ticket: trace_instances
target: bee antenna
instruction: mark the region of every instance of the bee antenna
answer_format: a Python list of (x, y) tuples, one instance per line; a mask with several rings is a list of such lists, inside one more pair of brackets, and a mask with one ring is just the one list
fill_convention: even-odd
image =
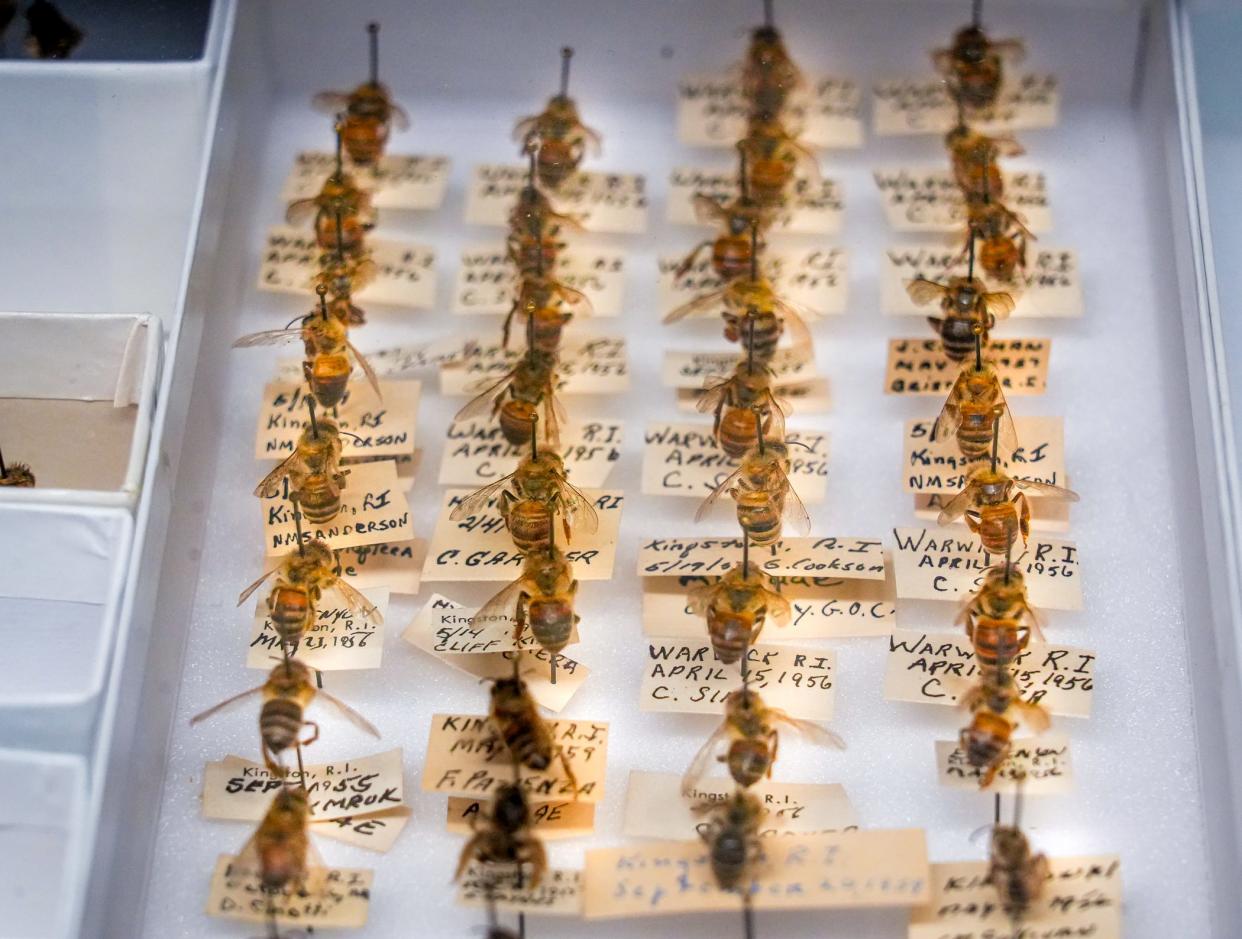
[(361, 441), (362, 438), (358, 435), (352, 432), (338, 428), (338, 433), (351, 438), (357, 441)]
[(378, 35), (380, 30), (380, 26), (378, 22), (373, 21), (368, 23), (367, 28), (369, 43), (369, 81), (371, 85), (378, 85)]
[(570, 64), (574, 53), (571, 47), (566, 46), (561, 49), (561, 58), (562, 56), (559, 97), (563, 98), (567, 98), (570, 72)]
[(785, 446), (795, 446), (803, 448), (809, 452), (813, 452), (815, 448), (803, 441), (786, 438), (783, 442)]

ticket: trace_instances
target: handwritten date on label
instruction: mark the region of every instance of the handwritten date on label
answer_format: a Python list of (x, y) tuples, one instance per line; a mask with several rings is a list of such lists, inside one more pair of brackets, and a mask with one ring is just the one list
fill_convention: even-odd
[[(562, 350), (557, 370), (558, 394), (617, 394), (629, 389), (629, 375), (625, 339), (618, 337), (596, 337), (567, 344)], [(440, 370), (440, 392), (445, 395), (477, 395), (511, 372), (523, 354), (519, 342), (507, 351), (496, 344), (474, 348), (468, 356), (442, 366)]]
[[(829, 179), (811, 179), (803, 176), (795, 179), (787, 198), (787, 207), (774, 218), (772, 230), (795, 234), (838, 234), (842, 228), (844, 209), (842, 190), (836, 181)], [(738, 194), (736, 167), (718, 169), (682, 167), (673, 170), (670, 179), (668, 198), (668, 223), (682, 225), (718, 225), (713, 219), (700, 217), (695, 208), (694, 195), (704, 194), (721, 203), (735, 198)]]
[[(960, 704), (977, 684), (980, 672), (972, 646), (966, 638), (956, 633), (933, 634), (910, 630), (898, 630), (891, 637), (884, 682), (884, 697), (889, 700), (952, 706)], [(1075, 717), (1090, 716), (1093, 691), (1095, 653), (1076, 648), (1033, 642), (1015, 659), (1013, 673), (1024, 700), (1040, 705), (1055, 715)]]
[[(371, 194), (371, 204), (376, 209), (417, 210), (435, 210), (442, 204), (449, 178), (451, 160), (444, 156), (385, 154), (374, 168), (358, 168), (345, 158), (346, 170), (358, 187)], [(335, 169), (335, 154), (324, 151), (302, 151), (296, 155), (294, 164), (281, 192), (281, 200), (286, 203), (315, 197), (320, 191), (324, 181)]]
[[(939, 340), (919, 338), (889, 339), (885, 378), (885, 393), (912, 396), (933, 396), (942, 399), (948, 395), (962, 369), (962, 363), (951, 362), (945, 355)], [(992, 339), (985, 348), (984, 358), (995, 370), (1007, 397), (1043, 394), (1046, 389), (1051, 343), (1051, 339)]]
[[(933, 530), (913, 528), (894, 528), (896, 546), (892, 556), (898, 598), (960, 601), (977, 591), (990, 564), (1001, 559), (988, 557), (975, 537), (955, 533), (951, 530)], [(1056, 539), (1032, 537), (1024, 547), (1019, 540), (1012, 562), (1023, 573), (1030, 601), (1037, 608), (1076, 610), (1082, 607), (1082, 590), (1077, 546), (1072, 542)]]
[[(731, 376), (739, 360), (738, 352), (734, 350), (725, 352), (668, 351), (664, 355), (660, 379), (665, 386), (699, 392)], [(789, 385), (803, 383), (817, 376), (816, 364), (805, 348), (793, 349), (781, 348), (769, 365), (773, 386), (782, 388)]]
[[(552, 200), (557, 211), (575, 217), (588, 232), (639, 234), (647, 229), (648, 196), (644, 176), (582, 171), (565, 182)], [(527, 166), (486, 164), (475, 167), (467, 190), (466, 223), (476, 225), (507, 226), (509, 213), (521, 189), (526, 185)]]
[[(965, 229), (965, 202), (960, 188), (950, 170), (939, 168), (895, 168), (875, 171), (873, 175), (881, 197), (885, 214), (891, 226), (898, 231), (938, 232), (955, 233)], [(1042, 173), (1031, 170), (1005, 173), (1005, 204), (1018, 215), (1029, 230), (1038, 234), (1051, 228), (1046, 182)]]
[[(877, 539), (838, 537), (785, 538), (768, 548), (751, 547), (749, 560), (772, 577), (833, 577), (847, 579), (884, 580), (886, 568), (882, 543)], [(721, 576), (741, 562), (742, 540), (739, 536), (712, 538), (654, 538), (639, 544), (638, 576)]]
[[(361, 592), (376, 609), (381, 622), (369, 621), (344, 601), (339, 590), (334, 587), (325, 591), (317, 606), (316, 620), (288, 650), (310, 668), (320, 671), (373, 669), (381, 667), (383, 650), (383, 618), (388, 611), (389, 593), (387, 587), (372, 587)], [(246, 662), (247, 667), (269, 671), (282, 654), (282, 642), (270, 619), (265, 597), (259, 601), (253, 620)]]
[(232, 855), (220, 855), (212, 875), (206, 911), (208, 915), (257, 923), (268, 923), (273, 914), (278, 922), (295, 922), (304, 926), (346, 928), (362, 928), (366, 923), (373, 878), (372, 870), (335, 868), (312, 870), (309, 889), (298, 890), (288, 887), (274, 893), (267, 890), (253, 864), (239, 866)]
[[(876, 135), (944, 134), (957, 124), (958, 117), (956, 107), (943, 80), (937, 77), (925, 79), (894, 79), (877, 82), (873, 90), (874, 126)], [(997, 102), (992, 108), (969, 111), (970, 127), (987, 134), (1055, 126), (1058, 117), (1059, 91), (1056, 77), (1050, 74), (1024, 74), (1010, 77), (1001, 87)]]
[[(961, 453), (956, 436), (935, 436), (935, 420), (906, 421), (903, 439), (903, 485), (906, 491), (917, 493), (933, 492), (952, 493), (961, 491), (968, 473), (988, 460), (968, 461)], [(1064, 487), (1066, 482), (1064, 435), (1064, 423), (1061, 417), (1021, 417), (1013, 418), (1019, 447), (1011, 451), (1000, 448), (999, 466), (1013, 477)]]
[[(473, 246), (462, 253), (454, 293), (454, 311), (458, 313), (508, 313), (512, 306), (518, 281), (516, 268), (506, 256), (505, 246), (499, 244)], [(615, 317), (621, 313), (624, 281), (624, 256), (621, 252), (597, 250), (574, 246), (560, 252), (550, 273), (567, 286), (582, 292), (590, 303), (589, 315), (597, 317)]]
[[(809, 249), (764, 252), (763, 274), (770, 278), (781, 297), (798, 306), (803, 319), (813, 321), (825, 316), (845, 313), (848, 297), (848, 261), (846, 252), (839, 248), (813, 248)], [(712, 268), (710, 250), (705, 248), (684, 273), (678, 274), (685, 256), (667, 256), (659, 259), (659, 289), (661, 314), (668, 314), (676, 308), (701, 296), (721, 289), (724, 283)]]
[[(796, 130), (799, 141), (810, 147), (840, 149), (862, 147), (861, 91), (854, 82), (839, 78), (821, 76), (811, 79), (790, 95), (781, 117), (791, 131)], [(746, 134), (750, 108), (736, 75), (721, 73), (686, 76), (679, 82), (677, 122), (679, 141), (689, 146), (717, 146), (732, 147)]]
[[(1072, 788), (1072, 771), (1069, 748), (1069, 738), (1065, 735), (1046, 733), (1037, 738), (1013, 739), (1009, 754), (990, 785), (981, 788), (989, 792), (1030, 795), (1066, 793)], [(971, 766), (957, 741), (936, 741), (935, 748), (938, 780), (941, 786), (978, 791), (985, 770)]]
[[(381, 380), (379, 384), (382, 397), (378, 397), (368, 381), (352, 379), (334, 418), (341, 431), (342, 453), (344, 457), (375, 456), (402, 456), (413, 453), (421, 385), (418, 381)], [(256, 433), (255, 458), (260, 460), (285, 459), (295, 451), (300, 434), (310, 425), (305, 384), (300, 382), (273, 382), (266, 385)]]
[[(507, 442), (497, 424), (483, 419), (469, 419), (451, 424), (448, 430), (448, 441), (443, 451), (438, 481), (441, 486), (483, 486), (511, 474), (529, 450), (528, 446), (516, 447)], [(560, 451), (570, 481), (575, 487), (601, 488), (621, 455), (623, 425), (620, 421), (599, 420), (568, 424), (560, 429)]]

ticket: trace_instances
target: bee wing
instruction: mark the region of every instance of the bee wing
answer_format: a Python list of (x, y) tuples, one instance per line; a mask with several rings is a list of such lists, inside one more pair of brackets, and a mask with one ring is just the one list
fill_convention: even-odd
[(782, 517), (794, 533), (801, 535), (809, 534), (811, 527), (811, 520), (804, 504), (784, 472), (780, 471), (783, 479), (784, 497)]
[(350, 101), (350, 97), (347, 93), (331, 91), (325, 91), (314, 95), (312, 99), (312, 107), (324, 113), (334, 116), (348, 108)]
[(513, 477), (513, 473), (508, 475), (469, 494), (453, 509), (449, 516), (451, 520), (458, 521), (486, 507), (488, 502), (502, 489), (506, 486)]
[(949, 524), (961, 516), (969, 506), (974, 492), (969, 483), (954, 498), (943, 507), (937, 518), (938, 524), (943, 525)]
[(378, 376), (363, 354), (359, 352), (355, 346), (347, 339), (345, 343), (356, 362), (363, 372), (367, 381), (375, 392), (377, 397), (382, 401), (382, 393), (380, 388)]
[(1008, 316), (1016, 306), (1016, 302), (1010, 293), (1001, 291), (984, 294), (983, 300), (984, 306), (988, 313), (1001, 320)]
[(333, 586), (340, 594), (348, 609), (362, 616), (364, 620), (380, 626), (383, 622), (383, 617), (376, 606), (369, 601), (365, 596), (341, 577), (337, 577)]
[(375, 278), (378, 272), (378, 267), (373, 260), (368, 257), (355, 262), (351, 278), (353, 291), (357, 291), (371, 283)]
[(695, 193), (692, 197), (692, 203), (695, 216), (698, 221), (704, 224), (721, 223), (727, 223), (729, 215), (726, 209), (716, 197), (705, 193)]
[(706, 413), (714, 411), (717, 407), (728, 395), (732, 387), (732, 379), (724, 379), (706, 388), (696, 403), (696, 407), (699, 412)]
[(299, 327), (291, 329), (267, 330), (254, 333), (243, 336), (234, 341), (232, 345), (233, 348), (246, 348), (263, 345), (271, 345), (294, 340), (301, 337), (302, 331)]
[(190, 723), (192, 725), (202, 722), (220, 711), (238, 703), (252, 695), (263, 691), (264, 685), (260, 685), (235, 695), (198, 714), (191, 718)]
[(797, 167), (801, 172), (802, 177), (814, 185), (820, 185), (822, 181), (822, 173), (816, 155), (808, 148), (790, 137), (789, 145), (793, 151)]
[(1073, 502), (1079, 501), (1079, 495), (1072, 490), (1054, 485), (1021, 478), (1013, 478), (1013, 483), (1020, 489), (1041, 497), (1054, 498), (1062, 501)]
[(408, 114), (402, 106), (390, 100), (389, 107), (391, 123), (397, 130), (402, 131), (408, 130), (410, 126), (410, 122)]
[(1020, 700), (1016, 700), (1011, 707), (1016, 708), (1021, 718), (1025, 722), (1029, 729), (1036, 733), (1044, 733), (1051, 725), (1051, 718), (1047, 711), (1040, 705)]
[(243, 590), (239, 596), (237, 605), (240, 606), (267, 580), (275, 574), (281, 568), (277, 567), (268, 571)]
[(682, 778), (681, 785), (682, 796), (688, 796), (695, 786), (705, 773), (721, 742), (727, 737), (729, 730), (728, 722), (722, 722), (710, 737), (696, 753)]
[(687, 317), (717, 311), (723, 304), (724, 288), (699, 296), (676, 308), (666, 315), (661, 321), (665, 324), (670, 324)]
[(566, 518), (573, 530), (590, 534), (598, 530), (598, 515), (591, 501), (579, 490), (562, 477), (561, 483), (562, 487), (561, 497), (563, 501)]
[(991, 143), (999, 156), (1010, 157), (1016, 157), (1024, 154), (1025, 150), (1021, 143), (1011, 134), (1006, 133), (990, 137)]
[(479, 610), (475, 617), (475, 621), (482, 623), (497, 619), (514, 620), (516, 612), (516, 608), (526, 584), (525, 578), (519, 578), (503, 588), (489, 599)]
[(296, 451), (291, 454), (263, 478), (253, 491), (254, 496), (264, 498), (272, 498), (280, 493), (281, 483), (291, 471), (296, 462), (300, 460), (300, 456)]
[(514, 372), (510, 371), (494, 382), (487, 384), (490, 379), (483, 379), (481, 391), (479, 385), (472, 386), (471, 390), (479, 390), (479, 394), (459, 410), (454, 417), (454, 421), (461, 421), (478, 416), (489, 410), (494, 400), (506, 391)]
[(711, 507), (719, 498), (723, 494), (729, 490), (740, 476), (741, 469), (740, 467), (728, 476), (706, 497), (697, 510), (695, 517), (696, 522), (700, 521)]
[(233, 870), (249, 876), (258, 877), (262, 874), (261, 858), (258, 849), (258, 827), (250, 836), (235, 857), (232, 863)]
[(766, 618), (778, 627), (787, 625), (792, 616), (792, 606), (788, 599), (781, 594), (774, 591), (767, 591), (767, 609)]
[(782, 723), (794, 729), (814, 743), (839, 749), (847, 749), (844, 741), (839, 735), (820, 724), (792, 717), (782, 710), (774, 708), (768, 708), (768, 716), (775, 722)]
[(558, 299), (576, 313), (587, 315), (593, 314), (593, 306), (589, 298), (581, 291), (559, 282), (554, 282), (553, 290)]
[(534, 134), (538, 127), (541, 115), (533, 115), (521, 119), (515, 124), (513, 132), (513, 139), (520, 142), (526, 140)]
[(694, 614), (700, 616), (704, 615), (716, 594), (719, 584), (718, 580), (706, 583), (699, 584), (690, 588), (687, 593), (689, 607)]
[(949, 437), (956, 433), (959, 426), (961, 417), (957, 402), (957, 391), (963, 377), (959, 376), (933, 426), (933, 438), (940, 439)]
[(805, 327), (805, 321), (817, 319), (820, 315), (818, 311), (804, 304), (779, 297), (775, 298), (774, 307), (779, 314), (787, 321), (794, 319), (801, 321)]
[(948, 288), (936, 282), (920, 277), (913, 280), (906, 284), (906, 292), (914, 303), (921, 306), (942, 300), (948, 292)]
[(997, 419), (999, 423), (998, 440), (1001, 453), (1011, 453), (1018, 449), (1018, 439), (1012, 413), (1005, 400), (998, 383), (997, 390), (998, 404), (1003, 410)]
[(317, 199), (311, 198), (297, 200), (289, 204), (286, 211), (286, 221), (291, 224), (299, 224), (307, 220), (313, 212), (317, 210)]
[(377, 729), (361, 714), (339, 699), (321, 689), (316, 691), (316, 695), (331, 704), (345, 717), (358, 728), (378, 739), (381, 735)]

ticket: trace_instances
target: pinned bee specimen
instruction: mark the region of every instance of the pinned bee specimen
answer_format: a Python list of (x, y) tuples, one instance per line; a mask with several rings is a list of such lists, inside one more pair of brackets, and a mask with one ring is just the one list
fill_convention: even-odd
[(359, 166), (374, 167), (382, 156), (393, 127), (403, 131), (410, 125), (403, 108), (395, 103), (387, 87), (378, 81), (378, 45), (379, 23), (372, 22), (367, 25), (369, 40), (369, 76), (367, 81), (348, 93), (338, 92), (323, 92), (315, 96), (312, 103), (317, 108), (333, 115), (344, 112), (341, 130), (342, 141), (351, 161)]
[(323, 870), (325, 866), (314, 848), (309, 835), (310, 809), (307, 791), (304, 787), (285, 785), (278, 790), (254, 833), (239, 853), (232, 865), (235, 869), (256, 875), (265, 890), (273, 893), (281, 891), (304, 891), (310, 886), (313, 872)]
[[(724, 721), (697, 753), (682, 780), (682, 794), (688, 796), (706, 772), (713, 757), (727, 765), (731, 778), (741, 787), (748, 788), (771, 774), (779, 742), (778, 725), (784, 725), (798, 731), (815, 743), (845, 749), (844, 740), (820, 725), (792, 718), (781, 710), (766, 706), (757, 691), (744, 687), (726, 697)], [(723, 754), (716, 755), (726, 740), (729, 745)]]
[[(317, 687), (309, 668), (295, 659), (285, 658), (273, 668), (264, 684), (240, 693), (195, 716), (191, 721), (192, 726), (227, 708), (257, 694), (262, 694), (263, 702), (259, 719), (260, 736), (264, 761), (271, 773), (283, 776), (287, 772), (278, 757), (288, 748), (309, 745), (319, 738), (318, 724), (305, 720), (304, 711), (317, 696), (331, 704), (358, 728), (378, 739), (380, 735), (377, 729), (361, 715), (343, 702)], [(300, 740), (298, 736), (304, 726), (311, 729), (310, 736)]]
[(710, 382), (697, 404), (699, 412), (714, 412), (713, 436), (718, 446), (730, 457), (738, 460), (752, 447), (759, 436), (777, 443), (784, 439), (784, 405), (776, 396), (772, 387), (773, 372), (768, 366), (756, 364), (754, 355), (756, 318), (751, 312), (748, 316), (747, 357), (735, 365), (733, 373), (725, 378)]
[(712, 268), (721, 279), (727, 282), (752, 270), (757, 238), (771, 226), (774, 216), (774, 210), (755, 201), (750, 195), (746, 151), (739, 147), (739, 195), (731, 201), (722, 202), (712, 196), (702, 193), (694, 194), (693, 201), (696, 216), (703, 224), (718, 224), (722, 232), (714, 239), (703, 241), (690, 252), (676, 270), (676, 277), (684, 277), (692, 268), (700, 253), (710, 247)]
[(577, 219), (554, 210), (549, 199), (538, 187), (536, 162), (537, 148), (533, 142), (527, 148), (529, 163), (527, 179), (508, 218), (507, 257), (517, 268), (520, 276), (536, 273), (540, 275), (553, 266), (564, 244), (559, 238), (563, 229), (580, 232), (581, 226)]
[[(968, 251), (976, 253), (979, 264), (990, 279), (1008, 284), (1013, 282), (1018, 269), (1025, 270), (1028, 242), (1036, 239), (1018, 215), (1002, 204), (986, 196), (980, 201), (967, 203)], [(973, 247), (978, 241), (978, 248)]]
[(747, 134), (739, 143), (739, 147), (747, 158), (749, 190), (752, 198), (762, 206), (773, 209), (783, 208), (791, 187), (800, 173), (808, 180), (818, 183), (821, 178), (817, 161), (813, 153), (800, 143), (780, 119), (751, 119)]
[(294, 451), (262, 480), (253, 492), (259, 498), (276, 498), (287, 483), (290, 498), (295, 499), (308, 520), (317, 525), (328, 523), (339, 513), (341, 506), (341, 491), (345, 486), (348, 470), (341, 468), (342, 441), (337, 424), (329, 418), (314, 416), (314, 397), (307, 397), (310, 422), (301, 432)]
[(564, 554), (552, 543), (527, 550), (524, 558), (522, 576), (491, 598), (476, 616), (481, 623), (497, 619), (509, 619), (515, 623), (514, 641), (520, 641), (528, 626), (539, 645), (551, 655), (551, 682), (555, 683), (555, 655), (566, 647), (580, 618), (575, 612), (575, 602), (578, 586), (571, 564)]
[(738, 522), (744, 533), (756, 546), (767, 547), (780, 540), (785, 522), (798, 534), (805, 535), (810, 531), (810, 519), (805, 507), (790, 483), (787, 473), (790, 465), (787, 443), (774, 441), (766, 441), (761, 430), (756, 434), (757, 443), (744, 455), (738, 468), (721, 482), (705, 499), (696, 513), (695, 520), (700, 521), (721, 495), (727, 492), (735, 501)]
[(989, 668), (1005, 668), (1027, 649), (1032, 635), (1042, 639), (1042, 619), (1036, 610), (1030, 606), (1023, 577), (1007, 560), (1005, 566), (990, 568), (978, 593), (966, 602), (957, 621), (963, 625), (980, 663)]
[(304, 344), (306, 359), (303, 364), (303, 371), (315, 400), (325, 409), (336, 407), (344, 397), (348, 382), (356, 363), (376, 393), (380, 394), (378, 378), (363, 355), (349, 342), (347, 325), (330, 313), (326, 300), (327, 289), (321, 284), (317, 289), (319, 300), (318, 308), (302, 318), (300, 328), (262, 331), (242, 337), (233, 343), (233, 348), (246, 348), (255, 346), (275, 344), (301, 338)]
[(958, 123), (946, 134), (945, 143), (950, 155), (954, 177), (968, 204), (988, 197), (998, 200), (1003, 198), (1003, 178), (996, 161), (1001, 157), (1020, 156), (1025, 150), (1011, 135), (987, 135), (971, 128), (965, 122), (963, 112), (959, 106)]
[(1078, 501), (1077, 493), (1062, 487), (1010, 476), (996, 466), (995, 439), (992, 461), (975, 467), (968, 475), (962, 490), (938, 514), (938, 524), (946, 525), (963, 516), (970, 531), (978, 536), (985, 551), (990, 554), (1005, 555), (1020, 535), (1025, 546), (1030, 530), (1030, 508), (1026, 496), (1027, 492), (1041, 497), (1070, 502)]
[(933, 52), (933, 62), (936, 68), (945, 78), (951, 98), (968, 109), (983, 109), (993, 106), (996, 102), (1003, 82), (1005, 61), (1016, 62), (1024, 56), (1024, 47), (1019, 40), (990, 40), (976, 17), (972, 24), (959, 30), (954, 37), (951, 47)]
[(524, 681), (516, 675), (518, 659), (514, 657), (514, 677), (496, 679), (491, 688), (489, 717), (493, 730), (517, 763), (521, 766), (537, 772), (547, 770), (554, 760), (560, 760), (564, 774), (577, 797), (577, 779), (563, 750), (555, 741)]
[(8, 487), (15, 488), (29, 488), (36, 486), (36, 479), (29, 465), (25, 463), (5, 463), (2, 453), (0, 453), (0, 488)]
[[(934, 302), (940, 303), (942, 317), (928, 317), (928, 322), (940, 337), (945, 355), (952, 361), (961, 362), (974, 351), (977, 342), (986, 342), (997, 319), (1006, 317), (1014, 308), (1015, 302), (1008, 292), (988, 292), (983, 282), (973, 276), (949, 278), (946, 284), (920, 277), (907, 284), (907, 293), (916, 304), (922, 306)], [(981, 332), (976, 331), (976, 325), (983, 327)]]
[[(371, 211), (370, 194), (358, 188), (350, 175), (344, 172), (342, 161), (342, 126), (339, 122), (336, 129), (336, 149), (334, 170), (324, 181), (318, 194), (313, 197), (292, 202), (286, 212), (286, 220), (291, 224), (300, 224), (313, 215), (317, 245), (326, 252), (337, 248), (339, 243), (343, 251), (352, 256), (361, 251), (368, 226), (363, 220)], [(338, 218), (340, 233), (338, 240)]]
[(338, 575), (336, 553), (322, 541), (313, 538), (290, 552), (278, 567), (266, 573), (243, 591), (238, 598), (239, 607), (262, 585), (275, 575), (276, 581), (267, 598), (269, 617), (275, 630), (286, 647), (293, 648), (316, 618), (320, 601), (325, 591), (335, 588), (349, 609), (367, 621), (377, 625), (384, 622), (378, 609), (359, 592)]
[(334, 224), (336, 230), (334, 247), (320, 255), (318, 262), (319, 269), (311, 281), (316, 288), (323, 287), (333, 298), (350, 296), (374, 281), (378, 268), (371, 259), (360, 238), (353, 253), (347, 249), (340, 213), (336, 213)]
[(463, 848), (453, 879), (458, 881), (472, 861), (485, 865), (498, 865), (513, 868), (519, 884), (532, 889), (538, 887), (547, 868), (546, 853), (542, 843), (534, 833), (530, 809), (524, 790), (518, 784), (502, 784), (496, 791), (489, 808), (489, 814), (481, 820), (477, 815), (471, 819), (472, 835)]
[(694, 806), (694, 811), (710, 816), (706, 828), (700, 831), (700, 836), (708, 847), (711, 869), (718, 887), (723, 890), (735, 890), (751, 873), (760, 855), (759, 830), (764, 812), (762, 805), (755, 796), (743, 789), (736, 791), (726, 802), (703, 802)]
[(508, 348), (513, 320), (520, 314), (527, 319), (526, 332), (528, 346), (547, 353), (555, 353), (559, 346), (563, 329), (577, 313), (588, 315), (592, 312), (591, 302), (583, 293), (543, 273), (541, 268), (535, 272), (522, 277), (509, 312), (502, 327), (502, 346)]
[(726, 573), (719, 581), (694, 587), (690, 592), (690, 608), (694, 613), (705, 617), (709, 636), (716, 657), (724, 664), (732, 664), (739, 661), (750, 646), (756, 643), (767, 621), (779, 626), (787, 624), (793, 611), (788, 600), (775, 590), (772, 580), (757, 567), (744, 561)]
[(1005, 911), (1015, 924), (1020, 923), (1032, 906), (1041, 896), (1051, 873), (1049, 862), (1045, 854), (1033, 852), (1028, 839), (1019, 826), (1019, 800), (1016, 804), (1013, 825), (993, 825), (990, 847), (987, 881), (996, 888)]
[(975, 324), (975, 355), (973, 365), (962, 368), (933, 427), (933, 438), (943, 438), (955, 434), (960, 452), (968, 461), (987, 458), (994, 437), (998, 437), (999, 444), (1007, 453), (1016, 450), (1018, 442), (1011, 413), (1004, 397), (1000, 379), (994, 367), (984, 361), (982, 355), (982, 324)]
[(972, 711), (971, 723), (959, 733), (959, 746), (971, 766), (984, 771), (980, 779), (980, 788), (987, 788), (1009, 755), (1012, 737), (1018, 722), (1025, 722), (1035, 733), (1042, 733), (1051, 724), (1047, 712), (1040, 706), (1022, 700), (1010, 668), (981, 667), (979, 683), (963, 698), (962, 706)]
[(493, 418), (497, 418), (504, 437), (512, 445), (519, 446), (531, 439), (539, 419), (538, 410), (543, 409), (544, 440), (552, 447), (559, 446), (559, 422), (565, 419), (565, 411), (554, 393), (557, 384), (556, 354), (531, 347), (518, 361), (514, 368), (500, 379), (490, 383), (485, 379), (479, 394), (455, 415), (454, 421), (463, 421), (490, 411)]
[(547, 188), (555, 191), (576, 172), (588, 149), (598, 153), (600, 142), (599, 134), (582, 124), (576, 102), (568, 94), (569, 73), (573, 50), (566, 47), (561, 50), (562, 62), (560, 88), (559, 93), (551, 98), (542, 113), (520, 120), (514, 130), (514, 137), (522, 143), (524, 153), (529, 146), (535, 147), (536, 169), (540, 183)]
[(803, 76), (786, 49), (781, 34), (773, 24), (771, 2), (765, 4), (765, 24), (753, 31), (742, 67), (741, 86), (749, 107), (749, 114), (752, 119), (766, 121), (781, 117), (790, 96), (804, 85)]

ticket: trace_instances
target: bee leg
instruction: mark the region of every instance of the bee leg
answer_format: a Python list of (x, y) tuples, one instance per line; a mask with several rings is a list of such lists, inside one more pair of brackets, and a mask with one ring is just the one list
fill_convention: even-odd
[(467, 842), (461, 851), (456, 869), (453, 876), (452, 881), (455, 882), (459, 880), (474, 857), (477, 848), (485, 836), (483, 833), (475, 833)]
[(317, 741), (320, 731), (318, 724), (311, 721), (304, 721), (302, 726), (313, 729), (309, 737), (299, 741), (299, 746), (307, 746)]
[(562, 747), (557, 747), (557, 755), (561, 763), (566, 777), (570, 783), (573, 791), (573, 800), (577, 801), (579, 789), (576, 776)]

